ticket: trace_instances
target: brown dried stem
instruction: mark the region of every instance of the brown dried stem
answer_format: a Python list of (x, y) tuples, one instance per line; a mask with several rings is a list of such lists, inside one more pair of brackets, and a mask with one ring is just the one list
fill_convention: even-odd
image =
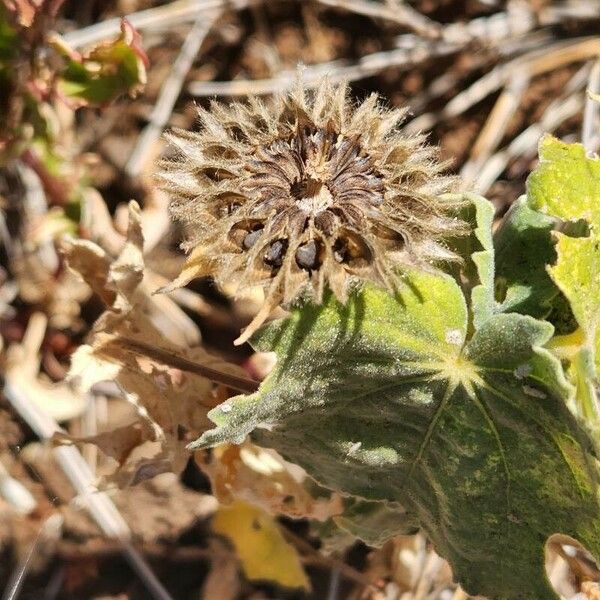
[(171, 352), (139, 341), (122, 338), (110, 343), (122, 347), (136, 353), (157, 361), (165, 365), (202, 376), (214, 382), (245, 393), (253, 393), (259, 388), (259, 382), (251, 379), (237, 376), (203, 365)]

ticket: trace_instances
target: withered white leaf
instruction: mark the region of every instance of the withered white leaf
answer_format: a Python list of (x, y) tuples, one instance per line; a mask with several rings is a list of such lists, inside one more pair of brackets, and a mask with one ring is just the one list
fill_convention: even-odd
[[(101, 248), (88, 241), (74, 240), (66, 246), (65, 253), (69, 266), (83, 278), (105, 302), (113, 300), (94, 325), (87, 342), (74, 353), (68, 379), (84, 393), (96, 383), (107, 380), (116, 382), (136, 409), (141, 419), (148, 425), (139, 445), (132, 449), (119, 475), (113, 479), (121, 485), (137, 482), (166, 470), (178, 472), (184, 468), (188, 457), (185, 447), (190, 439), (211, 426), (205, 413), (224, 400), (226, 391), (200, 375), (174, 369), (132, 350), (132, 344), (139, 344), (238, 376), (243, 376), (243, 369), (207, 353), (201, 348), (187, 349), (167, 338), (160, 329), (161, 315), (144, 280), (143, 236), (140, 223), (140, 209), (136, 202), (129, 204), (129, 224), (127, 238), (119, 255), (112, 261)], [(143, 444), (149, 452), (139, 453)]]
[(225, 444), (216, 447), (209, 456), (206, 452), (198, 452), (195, 457), (196, 462), (211, 480), (213, 493), (221, 503), (229, 504), (236, 500), (241, 500), (259, 506), (271, 514), (282, 514), (294, 518), (309, 518), (321, 521), (342, 513), (344, 508), (341, 496), (319, 487), (313, 483), (302, 468), (286, 461), (274, 450), (262, 448), (247, 441), (241, 445)]

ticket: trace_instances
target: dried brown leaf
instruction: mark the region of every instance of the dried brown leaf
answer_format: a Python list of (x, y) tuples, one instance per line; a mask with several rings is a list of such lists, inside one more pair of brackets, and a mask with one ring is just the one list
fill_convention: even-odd
[(588, 600), (600, 600), (600, 583), (596, 582), (584, 582), (582, 585), (582, 592)]
[(92, 444), (96, 446), (107, 456), (115, 459), (121, 466), (127, 460), (134, 448), (138, 446), (152, 435), (152, 430), (149, 431), (147, 423), (143, 422), (134, 422), (115, 429), (110, 431), (100, 433), (92, 436), (80, 437), (72, 436), (62, 432), (58, 432), (54, 434), (51, 440), (53, 444), (61, 445), (82, 444)]
[[(129, 207), (129, 222), (127, 238), (118, 256), (111, 262), (104, 251), (92, 243), (79, 240), (70, 242), (65, 249), (67, 261), (105, 301), (113, 299), (94, 326), (87, 344), (81, 346), (73, 355), (69, 378), (81, 391), (87, 391), (96, 383), (107, 380), (114, 381), (121, 387), (128, 401), (134, 405), (140, 418), (146, 425), (139, 444), (130, 450), (124, 463), (110, 480), (119, 485), (135, 483), (167, 470), (182, 471), (189, 456), (185, 447), (190, 440), (211, 425), (205, 413), (223, 400), (222, 391), (205, 377), (166, 366), (163, 362), (140, 353), (139, 346), (159, 351), (161, 355), (194, 362), (239, 376), (243, 375), (242, 369), (210, 355), (201, 348), (187, 349), (169, 339), (159, 327), (163, 322), (159, 304), (155, 303), (144, 279), (145, 270), (140, 208), (133, 201)], [(114, 440), (115, 448), (121, 441)]]
[(237, 500), (242, 500), (260, 507), (272, 514), (283, 514), (293, 518), (310, 518), (323, 521), (344, 511), (341, 496), (322, 489), (311, 489), (311, 485), (303, 469), (286, 461), (275, 451), (259, 447), (247, 441), (241, 445), (224, 444), (214, 449), (210, 457), (205, 453), (197, 453), (195, 457), (197, 463), (210, 479), (214, 495), (225, 505)]
[(82, 276), (85, 281), (107, 306), (112, 305), (116, 298), (115, 292), (107, 287), (107, 276), (110, 266), (110, 260), (106, 252), (97, 245), (90, 241), (86, 240), (63, 240), (63, 252), (68, 258), (70, 268), (74, 271)]

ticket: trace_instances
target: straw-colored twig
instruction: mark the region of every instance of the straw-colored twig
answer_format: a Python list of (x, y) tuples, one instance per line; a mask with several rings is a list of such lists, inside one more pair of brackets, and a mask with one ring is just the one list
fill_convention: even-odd
[[(372, 76), (390, 67), (407, 69), (429, 58), (453, 53), (459, 48), (455, 45), (444, 42), (435, 42), (428, 44), (416, 38), (413, 46), (369, 54), (352, 63), (344, 60), (333, 61), (305, 67), (302, 72), (303, 83), (307, 88), (315, 87), (322, 76), (328, 74), (333, 83), (344, 80), (352, 81)], [(258, 80), (239, 80), (215, 82), (193, 82), (188, 87), (189, 93), (195, 97), (264, 95), (287, 90), (293, 86), (297, 76), (296, 70), (283, 71), (273, 78)]]
[(519, 107), (524, 92), (528, 83), (527, 73), (517, 73), (505, 88), (498, 98), (476, 140), (472, 147), (469, 157), (461, 170), (461, 189), (469, 189), (472, 183), (487, 160), (502, 140), (511, 119)]
[(441, 120), (458, 116), (491, 94), (502, 88), (511, 78), (515, 72), (525, 73), (532, 78), (573, 63), (586, 61), (600, 54), (600, 37), (585, 37), (574, 40), (558, 42), (525, 55), (498, 66), (478, 80), (466, 89), (458, 94), (439, 113), (426, 113), (408, 123), (405, 129), (409, 132), (428, 130)]
[(539, 122), (531, 125), (511, 141), (509, 145), (491, 156), (482, 167), (474, 184), (474, 189), (480, 193), (485, 193), (496, 180), (510, 162), (520, 156), (534, 156), (539, 140), (544, 133), (554, 131), (560, 124), (580, 111), (583, 105), (583, 100), (580, 93), (585, 86), (589, 76), (590, 68), (589, 64), (579, 69), (566, 84), (562, 94), (548, 105)]
[(511, 161), (521, 156), (534, 156), (541, 136), (545, 133), (552, 132), (566, 120), (580, 113), (583, 107), (583, 97), (579, 94), (562, 101), (555, 101), (550, 104), (539, 122), (530, 126), (520, 134), (505, 148), (492, 155), (482, 168), (477, 179), (474, 184), (472, 189), (482, 194), (486, 193)]
[[(206, 15), (223, 9), (241, 10), (247, 7), (252, 0), (176, 0), (173, 2), (127, 15), (126, 16), (129, 22), (137, 29), (141, 31), (149, 30), (170, 29), (187, 22), (195, 21), (200, 13)], [(113, 18), (102, 22), (98, 23), (64, 34), (63, 39), (74, 48), (80, 48), (97, 43), (120, 33), (121, 18)]]
[(258, 389), (259, 382), (248, 378), (238, 376), (206, 366), (157, 347), (134, 340), (119, 339), (112, 343), (144, 356), (180, 370), (197, 374), (214, 382), (245, 393), (252, 393)]
[(342, 9), (374, 18), (382, 19), (394, 22), (407, 27), (425, 37), (434, 38), (439, 38), (441, 34), (441, 25), (432, 20), (420, 13), (409, 5), (404, 3), (391, 7), (376, 3), (370, 0), (318, 0), (319, 4)]
[(459, 22), (444, 26), (442, 34), (443, 39), (449, 42), (466, 44), (474, 40), (480, 41), (488, 45), (494, 45), (506, 39), (518, 37), (532, 30), (537, 24), (537, 18), (529, 4), (521, 2), (511, 2), (509, 6), (509, 10), (488, 16), (473, 19), (465, 23)]
[(587, 89), (587, 97), (584, 112), (582, 127), (582, 143), (589, 152), (593, 152), (597, 151), (600, 144), (600, 103), (597, 96), (600, 92), (600, 57), (595, 62), (590, 74)]
[[(104, 534), (119, 541), (122, 546), (123, 554), (155, 600), (172, 600), (171, 596), (162, 585), (143, 558), (131, 544), (129, 527), (110, 498), (95, 487), (93, 475), (86, 461), (75, 446), (61, 446), (53, 450), (58, 463), (78, 494), (77, 498), (86, 508)], [(63, 432), (54, 419), (25, 394), (20, 384), (17, 370), (15, 375), (9, 368), (5, 374), (4, 395), (15, 410), (41, 440), (48, 440), (57, 432)], [(37, 354), (45, 333), (47, 321), (44, 315), (37, 313), (31, 317), (23, 342), (24, 351), (28, 355)]]
[(188, 34), (174, 63), (169, 75), (163, 85), (158, 98), (150, 116), (149, 122), (140, 135), (124, 169), (130, 177), (137, 177), (140, 173), (170, 117), (186, 77), (203, 43), (219, 13), (210, 13), (198, 16), (192, 28)]

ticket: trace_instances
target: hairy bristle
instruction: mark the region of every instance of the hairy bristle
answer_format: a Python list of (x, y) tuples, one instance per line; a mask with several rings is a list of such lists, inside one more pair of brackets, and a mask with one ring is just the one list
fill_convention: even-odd
[(177, 130), (167, 135), (177, 155), (161, 164), (160, 179), (173, 198), (171, 209), (174, 218), (187, 225), (190, 235), (183, 247), (193, 251), (184, 270), (173, 286), (182, 285), (197, 276), (212, 275), (218, 283), (235, 282), (240, 290), (258, 285), (265, 289), (265, 307), (242, 338), (246, 339), (277, 304), (287, 305), (308, 293), (318, 302), (327, 287), (344, 303), (353, 281), (368, 280), (395, 290), (400, 266), (430, 268), (438, 262), (454, 259), (442, 240), (462, 233), (465, 225), (450, 215), (455, 206), (438, 198), (450, 188), (452, 180), (442, 175), (443, 165), (437, 161), (435, 149), (424, 144), (421, 136), (407, 136), (398, 130), (406, 111), (384, 109), (375, 94), (354, 108), (344, 84), (334, 86), (325, 78), (314, 93), (308, 94), (299, 82), (294, 91), (267, 104), (256, 98), (227, 106), (213, 102), (210, 110), (199, 109), (200, 132)]

